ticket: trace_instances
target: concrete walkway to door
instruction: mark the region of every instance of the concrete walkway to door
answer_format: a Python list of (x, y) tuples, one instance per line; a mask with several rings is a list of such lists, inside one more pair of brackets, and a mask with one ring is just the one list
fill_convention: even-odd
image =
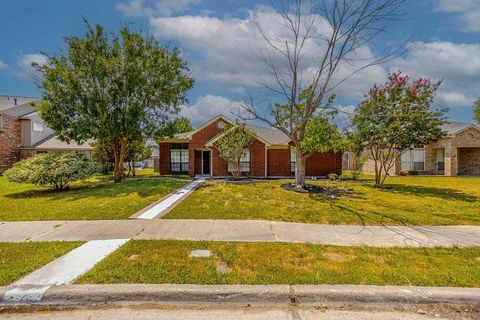
[(66, 221), (5, 222), (0, 224), (0, 242), (50, 241), (61, 240), (82, 240), (86, 241), (112, 239), (147, 239), (158, 240), (165, 239), (211, 241), (260, 242), (272, 242), (313, 243), (345, 246), (364, 245), (382, 247), (389, 247), (393, 246), (410, 247), (451, 246), (480, 246), (480, 226), (369, 226), (323, 225), (253, 220), (166, 220), (159, 219), (152, 220), (130, 220)]

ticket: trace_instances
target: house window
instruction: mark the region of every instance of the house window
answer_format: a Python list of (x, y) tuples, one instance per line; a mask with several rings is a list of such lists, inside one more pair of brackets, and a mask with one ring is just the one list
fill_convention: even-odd
[(296, 166), (296, 151), (293, 149), (292, 148), (290, 154), (291, 172), (295, 172)]
[(177, 173), (188, 172), (189, 170), (189, 153), (188, 149), (184, 150), (171, 150), (170, 153), (170, 158), (171, 172)]
[[(242, 155), (240, 159), (240, 172), (250, 172), (250, 165), (251, 159), (250, 150), (246, 149)], [(228, 163), (228, 170), (229, 172), (233, 171), (233, 165), (232, 163)]]
[(401, 157), (401, 169), (403, 170), (414, 171), (425, 171), (425, 150), (423, 146), (421, 147), (416, 147), (412, 149), (405, 152)]
[(36, 132), (42, 132), (44, 131), (44, 127), (43, 123), (33, 122), (33, 131)]
[(440, 171), (444, 171), (445, 169), (445, 168), (444, 149), (437, 149), (436, 156), (437, 154), (437, 170)]

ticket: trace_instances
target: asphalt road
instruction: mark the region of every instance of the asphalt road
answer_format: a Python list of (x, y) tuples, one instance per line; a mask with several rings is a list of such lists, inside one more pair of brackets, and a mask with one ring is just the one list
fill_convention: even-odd
[(35, 309), (25, 310), (0, 310), (0, 319), (45, 320), (67, 319), (72, 320), (88, 319), (109, 320), (127, 320), (148, 319), (167, 320), (267, 320), (312, 320), (316, 319), (329, 320), (397, 320), (478, 319), (480, 315), (480, 311), (472, 306), (439, 306), (435, 305), (400, 307), (372, 307), (364, 308), (357, 306), (333, 306), (328, 307), (323, 305), (315, 306), (265, 306), (259, 307), (245, 306), (207, 305), (195, 306), (179, 305), (175, 306), (157, 305), (124, 305), (126, 306), (66, 309), (50, 310), (46, 309), (40, 310)]

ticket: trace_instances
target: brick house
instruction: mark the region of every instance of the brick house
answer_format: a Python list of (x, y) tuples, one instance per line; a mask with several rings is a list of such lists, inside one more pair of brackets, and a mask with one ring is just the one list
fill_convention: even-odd
[(9, 96), (0, 96), (0, 175), (5, 170), (9, 168), (16, 162), (27, 157), (43, 152), (72, 152), (89, 155), (92, 149), (90, 142), (80, 145), (73, 142), (67, 143), (59, 140), (56, 136), (53, 130), (44, 125), (43, 121), (35, 110), (32, 105), (39, 102), (38, 98)]
[[(219, 115), (192, 131), (175, 135), (173, 138), (159, 141), (159, 159), (158, 169), (161, 174), (187, 174), (191, 177), (202, 175), (217, 177), (226, 177), (231, 175), (228, 169), (228, 163), (221, 158), (215, 144), (220, 132), (225, 125), (233, 122), (223, 116)], [(253, 134), (254, 139), (249, 149), (245, 151), (241, 161), (241, 170), (243, 175), (254, 177), (289, 177), (294, 176), (295, 160), (295, 154), (290, 141), (286, 135), (277, 129), (257, 126), (246, 124), (247, 129)], [(312, 177), (325, 176), (330, 173), (341, 174), (341, 164), (342, 156), (341, 152), (329, 152), (325, 153), (316, 153), (307, 159), (306, 166), (306, 175)]]
[[(455, 176), (460, 175), (480, 175), (480, 127), (474, 124), (459, 122), (450, 122), (442, 126), (443, 130), (447, 133), (446, 137), (430, 144), (423, 146), (419, 146), (404, 153), (388, 174), (394, 175), (398, 175), (401, 170), (414, 171), (420, 174), (433, 175)], [(363, 167), (363, 171), (367, 173), (374, 173), (374, 161), (368, 160)], [(346, 154), (344, 157), (344, 169), (351, 168), (352, 160)]]

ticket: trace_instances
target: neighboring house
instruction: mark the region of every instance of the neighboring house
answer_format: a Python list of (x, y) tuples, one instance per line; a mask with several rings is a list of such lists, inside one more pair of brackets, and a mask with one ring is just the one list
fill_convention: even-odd
[[(192, 177), (198, 175), (203, 175), (215, 177), (226, 177), (232, 175), (229, 171), (227, 162), (221, 158), (215, 143), (226, 124), (232, 122), (220, 114), (191, 132), (176, 134), (173, 138), (160, 141), (159, 146), (159, 168), (160, 174), (187, 174)], [(295, 166), (295, 153), (289, 138), (278, 129), (255, 126), (247, 124), (247, 128), (255, 136), (250, 149), (246, 150), (241, 160), (241, 170), (243, 175), (254, 177), (289, 177), (294, 176)], [(314, 177), (327, 175), (331, 173), (341, 174), (341, 152), (329, 152), (325, 153), (316, 153), (309, 157), (306, 163), (306, 175)]]
[(80, 145), (73, 142), (67, 143), (59, 140), (55, 135), (53, 130), (44, 125), (43, 121), (35, 110), (32, 105), (41, 101), (37, 98), (6, 96), (0, 96), (0, 174), (21, 159), (43, 152), (73, 152), (81, 154), (89, 155), (92, 149), (90, 142)]
[[(403, 170), (418, 172), (419, 174), (451, 176), (464, 175), (480, 175), (480, 127), (474, 124), (458, 122), (450, 122), (442, 126), (443, 130), (447, 133), (446, 137), (435, 142), (424, 146), (419, 146), (404, 153), (388, 174), (397, 175)], [(367, 173), (374, 173), (374, 161), (369, 159), (363, 166), (363, 171)], [(353, 168), (353, 162), (350, 156), (344, 156), (344, 169)]]

